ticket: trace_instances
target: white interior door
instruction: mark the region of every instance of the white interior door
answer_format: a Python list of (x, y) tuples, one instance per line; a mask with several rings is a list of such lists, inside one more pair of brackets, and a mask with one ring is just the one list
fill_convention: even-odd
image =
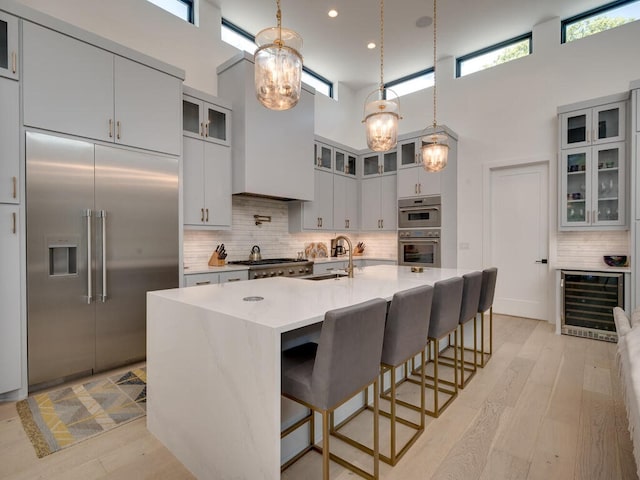
[(499, 271), (494, 302), (494, 312), (530, 318), (549, 320), (548, 288), (550, 276), (547, 261), (548, 251), (548, 163), (490, 169), (489, 182), (489, 249), (488, 264), (497, 267)]

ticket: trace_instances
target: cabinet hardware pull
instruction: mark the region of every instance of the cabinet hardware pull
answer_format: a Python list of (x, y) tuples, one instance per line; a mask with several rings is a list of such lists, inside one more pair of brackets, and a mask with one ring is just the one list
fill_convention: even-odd
[(13, 176), (12, 179), (12, 196), (15, 200), (17, 197), (17, 177)]
[(116, 123), (117, 134), (116, 136), (118, 140), (121, 138), (121, 123), (122, 122), (118, 121)]
[(101, 218), (102, 230), (102, 297), (101, 299), (102, 303), (105, 303), (107, 299), (107, 273), (106, 258), (107, 254), (106, 231), (106, 211), (101, 209), (98, 214)]
[(201, 222), (204, 222), (204, 208), (201, 208)]
[(212, 283), (209, 281), (203, 281), (199, 282), (196, 282), (196, 285), (206, 285)]
[(87, 304), (92, 304), (92, 288), (93, 290), (92, 281), (92, 244), (91, 225), (92, 209), (88, 209), (84, 211), (84, 216), (86, 216), (87, 240)]
[(323, 223), (323, 219), (324, 218), (320, 217), (320, 225), (318, 226), (322, 227)]
[(230, 278), (226, 280), (228, 281), (226, 282), (232, 282), (239, 281), (242, 279), (238, 278)]
[(204, 125), (204, 134), (205, 138), (208, 138), (209, 135), (208, 134), (209, 122), (206, 122)]
[(202, 121), (200, 124), (200, 135), (204, 137), (204, 124)]
[(15, 212), (12, 212), (12, 233), (15, 234), (17, 233), (17, 217)]
[(113, 120), (111, 119), (109, 119), (109, 138), (112, 138), (113, 136)]
[(421, 193), (421, 184), (418, 184), (418, 193)]
[(384, 219), (381, 219), (381, 228), (384, 228)]
[(209, 209), (207, 208), (205, 209), (206, 213), (206, 222), (209, 222)]
[(16, 52), (12, 52), (12, 73), (15, 74), (17, 70), (17, 57)]
[(586, 223), (589, 223), (590, 210), (589, 212), (587, 209), (586, 214)]

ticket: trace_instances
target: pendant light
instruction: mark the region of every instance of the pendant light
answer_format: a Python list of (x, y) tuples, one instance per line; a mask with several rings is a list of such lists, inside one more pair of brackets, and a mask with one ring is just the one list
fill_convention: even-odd
[(255, 87), (257, 97), (261, 104), (272, 110), (287, 110), (293, 107), (298, 103), (301, 92), (301, 82), (303, 58), (300, 53), (302, 46), (302, 38), (294, 31), (281, 27), (281, 17), (280, 0), (277, 0), (277, 27), (269, 27), (259, 32), (256, 36), (255, 40), (258, 47), (254, 55), (255, 71)]
[(433, 119), (432, 132), (421, 139), (423, 144), (421, 149), (423, 165), (424, 169), (429, 172), (438, 172), (442, 170), (446, 167), (448, 159), (448, 136), (442, 127), (438, 126), (436, 120), (437, 94), (436, 86), (437, 36), (437, 31), (436, 8), (437, 0), (434, 0), (433, 13), (433, 71), (434, 75), (433, 94)]
[[(384, 0), (380, 0), (380, 84), (378, 89), (370, 93), (365, 100), (364, 115), (364, 121), (366, 130), (367, 144), (371, 150), (382, 152), (387, 151), (395, 147), (397, 142), (397, 138), (398, 120), (401, 118), (399, 114), (399, 102), (398, 97), (392, 90), (384, 88), (383, 69), (384, 49), (383, 45), (384, 35)], [(388, 97), (391, 92), (394, 98), (390, 100)]]

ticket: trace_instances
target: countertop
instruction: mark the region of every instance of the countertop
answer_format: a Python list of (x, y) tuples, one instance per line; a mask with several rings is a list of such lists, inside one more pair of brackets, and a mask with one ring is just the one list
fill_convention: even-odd
[[(356, 304), (379, 296), (389, 301), (396, 292), (419, 285), (432, 284), (440, 280), (465, 274), (472, 270), (425, 268), (423, 273), (413, 273), (409, 266), (383, 265), (358, 268), (354, 278), (345, 277), (320, 281), (313, 281), (296, 278), (277, 277), (245, 282), (237, 282), (151, 292), (149, 296), (160, 296), (179, 303), (203, 309), (239, 319), (283, 332), (321, 321), (326, 311), (333, 309)], [(261, 301), (244, 301), (248, 297), (262, 297)]]

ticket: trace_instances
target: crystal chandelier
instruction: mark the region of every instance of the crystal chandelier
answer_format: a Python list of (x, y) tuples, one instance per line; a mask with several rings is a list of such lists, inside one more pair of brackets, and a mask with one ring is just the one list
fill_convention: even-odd
[[(380, 84), (378, 89), (370, 93), (365, 100), (364, 117), (368, 147), (372, 150), (382, 152), (387, 151), (395, 147), (397, 142), (397, 138), (398, 120), (401, 118), (399, 112), (399, 102), (398, 97), (392, 90), (384, 88), (383, 71), (384, 47), (383, 49), (384, 29), (384, 0), (381, 0), (380, 5)], [(391, 100), (389, 97), (389, 92), (394, 96)]]
[(294, 31), (281, 27), (281, 17), (280, 0), (277, 0), (277, 27), (269, 27), (259, 32), (256, 36), (255, 40), (258, 47), (254, 55), (255, 71), (255, 87), (258, 100), (266, 107), (273, 110), (287, 110), (293, 107), (298, 103), (301, 92), (301, 80), (303, 59), (300, 53), (302, 46), (302, 38)]
[(434, 131), (421, 139), (423, 144), (421, 149), (423, 166), (426, 171), (433, 172), (438, 172), (442, 170), (446, 167), (448, 159), (448, 137), (443, 128), (438, 126), (436, 120), (436, 107), (437, 103), (436, 80), (436, 50), (437, 34), (436, 27), (437, 23), (436, 18), (436, 8), (437, 0), (434, 0), (433, 13), (433, 71), (434, 75), (433, 94), (433, 121), (432, 130)]

